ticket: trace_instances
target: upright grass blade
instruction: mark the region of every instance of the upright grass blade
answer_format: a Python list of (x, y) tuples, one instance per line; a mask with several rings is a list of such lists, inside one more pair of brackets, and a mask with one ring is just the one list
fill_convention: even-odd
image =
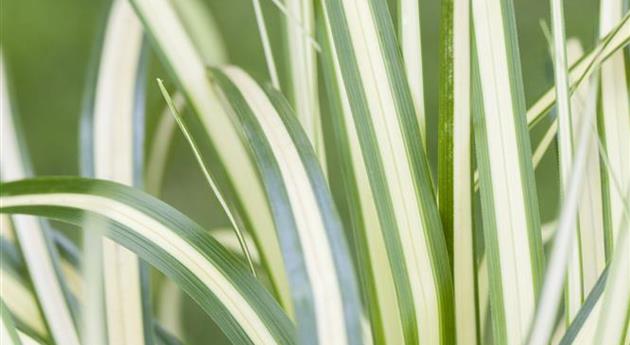
[[(614, 27), (606, 36), (602, 38), (594, 49), (587, 54), (580, 56), (570, 69), (569, 76), (571, 90), (579, 89), (582, 84), (595, 72), (600, 68), (601, 64), (630, 43), (630, 14), (626, 14)], [(555, 92), (555, 87), (552, 87), (539, 98), (527, 111), (527, 124), (530, 129), (536, 126), (550, 110), (554, 105), (556, 101)], [(557, 119), (554, 119), (544, 136), (536, 148), (532, 160), (536, 168), (543, 154), (547, 151), (555, 136), (558, 128)], [(476, 170), (474, 177), (475, 190), (478, 189), (479, 176)]]
[(260, 0), (252, 0), (257, 25), (261, 42), (262, 43), (265, 60), (272, 85), (277, 89), (280, 90), (280, 84), (277, 69), (274, 58), (270, 40), (267, 30), (267, 28), (261, 6)]
[(343, 230), (327, 185), (313, 149), (284, 98), (272, 88), (268, 88), (266, 93), (245, 73), (233, 67), (211, 71), (225, 108), (239, 123), (243, 130), (244, 140), (248, 142), (258, 165), (274, 217), (291, 287), (300, 344), (362, 344), (360, 301), (350, 254), (346, 246)]
[(319, 20), (318, 36), (324, 47), (321, 62), (329, 102), (330, 124), (333, 131), (333, 142), (340, 165), (340, 184), (343, 188), (343, 192), (337, 194), (338, 202), (343, 203), (349, 215), (346, 223), (356, 259), (356, 265), (361, 284), (363, 298), (367, 316), (370, 323), (373, 342), (377, 344), (404, 344), (404, 338), (401, 319), (401, 310), (398, 304), (392, 271), (385, 248), (383, 234), (376, 209), (375, 198), (369, 183), (368, 175), (357, 136), (350, 107), (340, 71), (333, 56), (334, 50), (330, 42), (326, 24)]
[(19, 337), (13, 318), (2, 300), (0, 298), (0, 343), (7, 345), (20, 345), (22, 344)]
[(247, 270), (243, 263), (235, 258), (208, 236), (201, 227), (171, 207), (134, 189), (110, 182), (71, 178), (51, 178), (3, 184), (0, 199), (0, 210), (4, 213), (23, 213), (43, 216), (78, 225), (83, 224), (82, 218), (89, 216), (98, 218), (107, 224), (107, 236), (130, 249), (172, 279), (199, 304), (202, 309), (211, 317), (232, 342), (240, 344), (295, 344), (294, 329), (275, 301)]
[(478, 72), (475, 79), (477, 90), (473, 99), (475, 107), (475, 142), (479, 171), (485, 245), (489, 264), (490, 294), (494, 341), (503, 344), (519, 344), (525, 341), (533, 315), (541, 281), (542, 263), (542, 250), (538, 209), (525, 113), (524, 98), (512, 0), (492, 0), (488, 1), (473, 1), (472, 8)]
[[(578, 234), (575, 238), (574, 250), (570, 260), (567, 275), (565, 309), (565, 317), (567, 326), (573, 321), (604, 268), (606, 262), (604, 246), (605, 242), (603, 224), (600, 166), (596, 132), (591, 129), (588, 140), (591, 144), (588, 148), (585, 165), (584, 188), (580, 196), (578, 214), (577, 228)], [(588, 93), (589, 84), (585, 84), (576, 90), (571, 101), (571, 118), (572, 126), (571, 130), (574, 138), (578, 136), (579, 129), (583, 122), (595, 118), (589, 112), (597, 111), (595, 107), (588, 108), (584, 104), (595, 104), (595, 100), (588, 97), (597, 97), (596, 93)], [(569, 60), (582, 54), (581, 47), (578, 40), (568, 40), (567, 47)], [(574, 147), (575, 143), (564, 143), (564, 145), (570, 144)], [(589, 127), (595, 125), (589, 123)]]
[[(617, 237), (615, 243), (615, 250), (610, 265), (610, 273), (604, 293), (602, 304), (602, 310), (597, 325), (597, 329), (594, 340), (594, 344), (614, 344), (616, 345), (627, 344), (627, 333), (630, 332), (630, 281), (630, 214), (626, 213), (621, 217), (624, 217), (617, 232)], [(627, 208), (629, 199), (625, 198), (624, 202)], [(630, 196), (630, 193), (625, 193), (626, 197)], [(630, 191), (629, 187), (626, 191)]]
[[(544, 283), (537, 307), (536, 314), (528, 341), (529, 345), (541, 345), (548, 344), (556, 317), (557, 309), (560, 304), (563, 283), (566, 276), (567, 267), (573, 252), (578, 250), (579, 241), (574, 240), (578, 235), (576, 229), (578, 206), (583, 185), (583, 179), (586, 174), (586, 164), (588, 148), (592, 143), (591, 129), (593, 121), (593, 117), (585, 117), (582, 121), (579, 134), (576, 139), (576, 146), (575, 155), (570, 174), (565, 186), (565, 194), (551, 253), (545, 276)], [(586, 114), (595, 115), (595, 98), (591, 97)], [(594, 94), (596, 89), (593, 84), (589, 93)], [(564, 283), (568, 287), (565, 291), (576, 287), (571, 287), (571, 283)], [(581, 285), (579, 281), (575, 285)], [(582, 304), (579, 300), (577, 304)]]
[(369, 191), (360, 184), (361, 212), (373, 212), (363, 216), (377, 221), (381, 231), (382, 241), (378, 235), (369, 234), (376, 241), (375, 246), (384, 246), (387, 259), (394, 283), (398, 309), (392, 311), (400, 317), (404, 342), (410, 344), (422, 340), (431, 343), (450, 343), (454, 341), (452, 327), (454, 320), (452, 298), (452, 284), (446, 248), (432, 188), (427, 162), (421, 141), (421, 136), (413, 102), (387, 6), (384, 2), (367, 0), (327, 0), (322, 2), (336, 81), (340, 91), (347, 137), (351, 146), (352, 162), (356, 164), (355, 179), (360, 183), (369, 183)]
[[(94, 104), (94, 125), (93, 129), (94, 147), (94, 172), (96, 178), (107, 179), (130, 185), (137, 185), (138, 163), (142, 164), (142, 157), (137, 157), (135, 153), (144, 151), (143, 142), (135, 142), (144, 129), (144, 121), (138, 123), (136, 119), (138, 101), (136, 91), (138, 81), (138, 72), (141, 68), (142, 26), (129, 4), (123, 0), (116, 0), (112, 5), (105, 35), (99, 69)], [(143, 344), (151, 341), (151, 335), (146, 333), (146, 318), (143, 303), (141, 273), (141, 264), (135, 254), (110, 240), (103, 239), (103, 255), (105, 294), (108, 337), (110, 344)], [(88, 224), (95, 225), (88, 220)]]
[(419, 0), (398, 0), (398, 38), (400, 42), (405, 72), (414, 104), (418, 123), (425, 147), (426, 145), (426, 129), (423, 70), (422, 46), (420, 12), (421, 5)]
[(276, 296), (287, 312), (291, 314), (293, 309), (280, 249), (271, 214), (262, 185), (246, 147), (241, 141), (237, 130), (229, 117), (219, 105), (207, 77), (204, 62), (185, 30), (168, 0), (131, 0), (137, 13), (143, 22), (146, 31), (150, 34), (156, 50), (187, 101), (194, 115), (189, 120), (195, 123), (188, 126), (202, 133), (197, 137), (199, 145), (209, 150), (214, 163), (210, 169), (217, 178), (223, 195), (231, 195), (240, 211), (239, 213), (260, 250), (263, 266), (268, 273)]
[[(604, 192), (605, 226), (607, 239), (606, 248), (609, 258), (616, 245), (615, 241), (623, 223), (624, 214), (623, 195), (630, 186), (630, 167), (627, 157), (630, 150), (630, 103), (628, 83), (626, 77), (626, 62), (622, 52), (618, 52), (601, 66), (601, 110), (599, 118), (600, 135), (609, 163), (603, 174), (604, 180), (603, 186)], [(614, 29), (615, 23), (620, 20), (623, 12), (623, 0), (602, 0), (600, 6), (600, 35), (604, 36)], [(626, 17), (630, 16), (627, 12)]]
[[(313, 146), (325, 171), (326, 163), (324, 140), (319, 103), (317, 69), (317, 57), (315, 48), (309, 39), (315, 33), (315, 17), (314, 13), (315, 1), (309, 0), (286, 0), (287, 20), (285, 24), (286, 32), (288, 59), (290, 74), (290, 81), (289, 94), (297, 116)], [(288, 18), (293, 18), (299, 22), (296, 23)]]
[(158, 79), (158, 84), (161, 92), (166, 101), (169, 108), (172, 114), (194, 153), (195, 157), (199, 164), (207, 181), (210, 186), (212, 191), (218, 200), (226, 214), (229, 220), (231, 225), (234, 229), (239, 241), (242, 250), (250, 267), (252, 273), (255, 277), (256, 274), (249, 250), (244, 238), (244, 227), (241, 221), (240, 223), (235, 216), (235, 208), (233, 203), (228, 203), (219, 190), (214, 178), (206, 167), (208, 164), (204, 159), (195, 141), (181, 116), (178, 112), (174, 103), (163, 84), (162, 80)]
[(475, 277), (476, 271), (473, 234), (473, 207), (472, 202), (473, 182), (471, 125), (472, 123), (470, 97), (470, 0), (451, 0), (442, 3), (440, 114), (438, 138), (438, 203), (450, 259), (453, 264), (452, 271), (454, 281), (456, 329), (458, 339), (465, 339), (468, 344), (476, 344), (478, 339), (477, 316), (477, 308), (475, 294), (476, 286)]
[[(171, 2), (179, 17), (183, 18), (181, 21), (204, 64), (213, 65), (227, 63), (228, 59), (226, 49), (216, 21), (207, 4), (201, 0), (179, 0)], [(176, 129), (176, 122), (167, 106), (159, 115), (158, 123), (148, 152), (146, 174), (146, 190), (155, 195), (159, 195), (162, 187), (162, 180), (167, 164), (169, 151), (174, 133)], [(178, 92), (172, 97), (178, 111), (182, 114), (186, 101), (185, 97)]]
[[(551, 51), (554, 65), (554, 72), (558, 129), (557, 133), (558, 151), (560, 171), (561, 201), (565, 202), (570, 176), (575, 169), (574, 162), (574, 115), (571, 111), (571, 106), (567, 65), (567, 53), (563, 2), (559, 0), (551, 0), (551, 6), (552, 30), (553, 38)], [(582, 273), (580, 265), (581, 255), (580, 224), (575, 220), (573, 228), (568, 230), (576, 234), (572, 238), (572, 249), (567, 253), (570, 257), (567, 270), (565, 285), (565, 315), (566, 323), (569, 324), (577, 313), (585, 297), (582, 284)]]
[[(60, 270), (57, 251), (51, 243), (46, 223), (40, 221), (32, 217), (24, 216), (11, 217), (16, 236), (26, 263), (30, 277), (38, 296), (38, 302), (46, 319), (46, 324), (51, 334), (52, 340), (61, 344), (79, 345), (79, 338), (70, 303), (67, 297), (67, 289)], [(0, 122), (2, 155), (0, 157), (0, 174), (3, 181), (9, 181), (25, 178), (32, 174), (30, 165), (19, 127), (14, 115), (9, 95), (7, 76), (4, 65), (4, 61), (0, 52)]]

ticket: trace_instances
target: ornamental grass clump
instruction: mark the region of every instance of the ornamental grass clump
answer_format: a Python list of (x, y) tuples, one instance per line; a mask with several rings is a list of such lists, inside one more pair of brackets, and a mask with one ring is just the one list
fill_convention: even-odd
[[(230, 63), (225, 42), (215, 19), (223, 15), (200, 0), (113, 0), (98, 43), (79, 118), (81, 172), (71, 177), (35, 177), (23, 135), (29, 136), (29, 128), (20, 126), (8, 72), (2, 62), (1, 190), (2, 234), (1, 344), (102, 345), (200, 344), (212, 341), (192, 334), (207, 334), (234, 344), (531, 344), (630, 344), (630, 114), (628, 85), (630, 16), (622, 0), (600, 0), (598, 38), (585, 50), (577, 39), (566, 37), (563, 0), (549, 0), (550, 19), (546, 32), (553, 85), (532, 103), (526, 100), (513, 0), (442, 0), (439, 33), (430, 39), (439, 42), (439, 78), (428, 78), (426, 39), (435, 33), (420, 32), (424, 0), (252, 0), (251, 5), (262, 49), (260, 57), (268, 77), (253, 77), (246, 69)], [(203, 205), (226, 219), (224, 229), (208, 229), (179, 210), (198, 200), (169, 205), (163, 195), (169, 152), (179, 132), (202, 178), (196, 188), (209, 190), (216, 200)], [(551, 193), (560, 201), (553, 220), (543, 222), (538, 199)], [(536, 175), (539, 164), (548, 150), (558, 158), (552, 174)], [(278, 11), (282, 30), (269, 30), (264, 8)], [(540, 179), (558, 177), (558, 191), (542, 191)], [(161, 113), (149, 111), (147, 94), (160, 95)], [(197, 314), (210, 330), (186, 325)], [(427, 96), (437, 88), (436, 110)], [(155, 55), (160, 72), (149, 67)], [(178, 176), (171, 188), (187, 182)]]

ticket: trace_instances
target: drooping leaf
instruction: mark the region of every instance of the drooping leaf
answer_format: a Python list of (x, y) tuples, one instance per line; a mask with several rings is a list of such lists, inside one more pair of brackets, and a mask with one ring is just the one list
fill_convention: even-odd
[(164, 203), (136, 190), (111, 182), (72, 178), (51, 178), (29, 180), (3, 184), (0, 199), (0, 210), (4, 213), (23, 213), (47, 217), (82, 226), (85, 217), (95, 217), (106, 224), (105, 230), (108, 237), (132, 251), (164, 273), (190, 295), (232, 341), (239, 344), (295, 344), (294, 329), (289, 320), (274, 300), (248, 271), (245, 265), (213, 240), (201, 227), (179, 212)]

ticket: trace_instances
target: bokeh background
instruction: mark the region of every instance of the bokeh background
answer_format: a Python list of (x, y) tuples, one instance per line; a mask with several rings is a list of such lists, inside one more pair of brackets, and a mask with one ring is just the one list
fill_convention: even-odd
[[(82, 108), (89, 70), (96, 50), (96, 39), (103, 29), (110, 1), (98, 0), (0, 0), (1, 42), (15, 105), (19, 113), (35, 171), (39, 175), (77, 175), (79, 171), (78, 121)], [(162, 198), (209, 229), (228, 224), (210, 192), (183, 137), (177, 134), (173, 143)], [(527, 105), (531, 104), (554, 83), (548, 47), (541, 23), (549, 22), (549, 1), (514, 0)], [(268, 80), (252, 6), (251, 0), (207, 0), (226, 44), (230, 62), (243, 68), (260, 81)], [(436, 163), (439, 38), (440, 0), (419, 0), (422, 7), (422, 29), (426, 103), (427, 107), (429, 148), (431, 162)], [(595, 0), (573, 0), (565, 2), (566, 30), (568, 37), (578, 37), (587, 51), (593, 46), (596, 35), (599, 2)], [(556, 149), (554, 145), (545, 156), (536, 174), (539, 188), (539, 201), (543, 222), (553, 220), (558, 208), (558, 182)], [(220, 333), (205, 316), (189, 300), (186, 304), (185, 327), (190, 343), (223, 343)], [(156, 57), (152, 57), (148, 79), (147, 120), (147, 141), (152, 140), (151, 135), (157, 118), (165, 105), (157, 89), (156, 77), (169, 79)], [(262, 0), (263, 8), (282, 77), (288, 77), (283, 71), (283, 17), (270, 0)], [(536, 143), (544, 131), (538, 130), (532, 134), (532, 143)], [(390, 1), (393, 14), (394, 2)]]

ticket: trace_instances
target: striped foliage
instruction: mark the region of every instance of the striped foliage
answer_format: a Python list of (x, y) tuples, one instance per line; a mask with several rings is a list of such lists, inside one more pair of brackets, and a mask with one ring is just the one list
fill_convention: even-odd
[(294, 344), (294, 329), (273, 298), (256, 282), (242, 262), (235, 258), (204, 232), (201, 227), (182, 214), (163, 203), (131, 188), (109, 182), (67, 178), (48, 179), (2, 184), (2, 212), (33, 214), (79, 225), (85, 217), (97, 217), (106, 222), (106, 236), (136, 253), (179, 284), (215, 321), (228, 337), (236, 343), (251, 344)]
[[(28, 266), (30, 278), (37, 292), (37, 302), (46, 316), (45, 321), (53, 340), (57, 342), (71, 345), (79, 343), (78, 333), (72, 309), (67, 298), (67, 288), (61, 274), (57, 251), (51, 244), (47, 224), (35, 218), (26, 216), (16, 216), (11, 219), (16, 237), (22, 249), (21, 251)], [(13, 110), (9, 94), (7, 77), (3, 58), (0, 54), (0, 101), (1, 105), (0, 120), (2, 154), (0, 164), (1, 168), (0, 173), (3, 181), (11, 181), (25, 178), (32, 174), (32, 170), (20, 128)]]
[[(534, 59), (520, 62), (545, 45), (520, 34), (532, 23), (526, 17), (537, 4), (507, 0), (255, 0), (235, 2), (196, 0), (113, 0), (103, 7), (101, 31), (95, 38), (78, 126), (80, 177), (34, 177), (25, 142), (44, 143), (36, 114), (25, 114), (26, 131), (22, 132), (16, 104), (49, 102), (31, 97), (22, 68), (14, 90), (3, 58), (0, 62), (0, 343), (15, 345), (177, 345), (227, 341), (234, 344), (444, 345), (465, 344), (514, 345), (627, 344), (630, 340), (630, 165), (630, 116), (627, 48), (630, 41), (630, 17), (627, 0), (601, 0), (592, 22), (568, 17), (576, 13), (573, 2), (549, 0), (550, 16), (548, 72)], [(538, 198), (558, 200), (557, 215), (540, 209)], [(32, 46), (24, 43), (24, 51), (3, 51), (13, 64)], [(212, 192), (210, 201), (185, 192), (192, 188)], [(9, 32), (0, 45), (14, 49), (15, 33)], [(58, 142), (74, 136), (49, 131)], [(57, 56), (67, 45), (54, 45), (51, 57)], [(50, 90), (56, 98), (73, 89)], [(565, 34), (579, 31), (581, 42)], [(587, 36), (588, 28), (598, 26), (595, 35)], [(184, 214), (200, 215), (199, 224)], [(50, 25), (51, 34), (66, 26)], [(550, 151), (558, 161), (545, 161)]]
[[(389, 302), (393, 296), (376, 296), (382, 310), (381, 315), (370, 315), (372, 322), (390, 322), (384, 315), (397, 315), (404, 343), (415, 343), (421, 338), (434, 343), (448, 343), (453, 341), (453, 321), (452, 286), (445, 243), (433, 194), (428, 165), (424, 153), (414, 105), (405, 75), (399, 51), (395, 44), (394, 30), (384, 3), (377, 1), (333, 1), (323, 1), (323, 8), (326, 31), (331, 57), (331, 66), (340, 99), (345, 125), (345, 135), (350, 147), (350, 158), (354, 164), (354, 179), (360, 183), (359, 203), (352, 206), (361, 208), (365, 228), (368, 245), (364, 250), (381, 247), (381, 255), (375, 254), (375, 261), (386, 259), (389, 265), (382, 268), (392, 276), (397, 304)], [(380, 282), (367, 282), (377, 289)], [(378, 271), (371, 279), (379, 279)]]
[[(125, 0), (113, 1), (104, 37), (94, 96), (94, 106), (91, 132), (88, 136), (93, 140), (94, 177), (140, 187), (139, 161), (144, 158), (139, 153), (143, 151), (144, 103), (142, 88), (145, 84), (142, 59), (142, 28), (131, 7)], [(142, 291), (141, 264), (135, 254), (105, 238), (102, 243), (102, 263), (95, 261), (96, 270), (100, 271), (98, 266), (103, 265), (105, 305), (107, 317), (107, 333), (110, 342), (120, 344), (140, 344), (150, 342), (151, 334), (143, 327), (150, 324), (147, 314), (151, 311), (145, 310)], [(89, 244), (89, 234), (85, 243), (90, 247), (88, 251), (97, 250), (98, 240)], [(119, 54), (119, 49), (123, 49), (124, 54)]]
[(157, 51), (193, 110), (195, 117), (188, 117), (189, 127), (201, 132), (198, 141), (213, 159), (222, 163), (213, 165), (210, 170), (217, 178), (222, 195), (231, 198), (236, 208), (235, 213), (248, 231), (252, 234), (260, 250), (266, 270), (269, 272), (276, 295), (281, 301), (286, 310), (292, 310), (284, 267), (268, 204), (262, 186), (245, 145), (240, 140), (235, 126), (216, 101), (212, 87), (206, 77), (204, 62), (198, 51), (168, 0), (153, 1), (135, 0), (132, 3), (151, 38)]
[(304, 344), (332, 343), (345, 344), (360, 344), (362, 340), (360, 324), (360, 301), (350, 256), (344, 238), (340, 221), (333, 206), (331, 196), (311, 145), (296, 120), (285, 99), (270, 88), (266, 93), (246, 74), (237, 68), (230, 68), (211, 70), (212, 79), (218, 87), (225, 110), (233, 114), (242, 127), (243, 133), (250, 145), (267, 191), (286, 265), (291, 268), (289, 276), (300, 342)]
[(472, 9), (474, 30), (477, 74), (474, 82), (478, 92), (473, 94), (475, 121), (475, 140), (480, 178), (480, 186), (485, 244), (488, 255), (490, 284), (489, 289), (492, 312), (494, 340), (500, 343), (522, 343), (526, 338), (533, 316), (542, 274), (542, 255), (540, 226), (529, 139), (527, 132), (524, 101), (513, 9), (511, 0), (497, 0), (484, 2), (473, 2)]

